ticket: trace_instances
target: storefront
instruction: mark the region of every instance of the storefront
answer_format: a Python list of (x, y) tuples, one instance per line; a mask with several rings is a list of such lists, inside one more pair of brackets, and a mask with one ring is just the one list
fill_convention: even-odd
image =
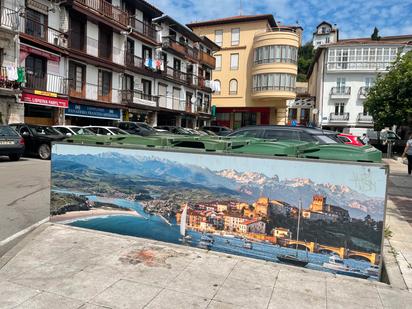
[(270, 122), (270, 114), (271, 112), (269, 107), (267, 108), (261, 107), (263, 108), (219, 108), (219, 106), (216, 110), (216, 119), (214, 122), (214, 124), (228, 127), (234, 129), (250, 125), (268, 125)]
[(28, 124), (49, 125), (55, 125), (64, 123), (64, 110), (68, 108), (68, 99), (64, 97), (59, 97), (56, 93), (41, 91), (34, 90), (34, 93), (23, 92), (20, 98), (20, 102), (24, 104), (24, 122)]
[(314, 121), (314, 116), (313, 114), (315, 102), (314, 101), (314, 97), (299, 97), (294, 100), (288, 100), (287, 104), (288, 108), (288, 114), (287, 125), (295, 125), (310, 126)]
[(122, 109), (118, 108), (106, 107), (100, 107), (82, 104), (74, 102), (69, 102), (68, 107), (65, 113), (66, 125), (77, 125), (81, 126), (92, 125), (96, 125), (109, 126), (116, 125), (118, 121), (122, 121)]

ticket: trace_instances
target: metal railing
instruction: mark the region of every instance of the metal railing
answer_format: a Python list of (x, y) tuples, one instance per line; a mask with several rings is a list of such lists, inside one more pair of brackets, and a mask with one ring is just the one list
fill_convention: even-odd
[(351, 87), (332, 87), (330, 93), (330, 95), (347, 96), (349, 96), (351, 93)]
[(349, 119), (349, 115), (350, 115), (349, 113), (345, 113), (339, 114), (331, 113), (330, 116), (330, 121), (348, 121)]
[(162, 73), (165, 77), (170, 78), (176, 81), (182, 82), (186, 84), (191, 85), (192, 84), (191, 79), (191, 74), (188, 74), (180, 71), (171, 67), (166, 67), (164, 71)]
[(155, 27), (147, 23), (137, 19), (137, 18), (133, 16), (129, 18), (129, 24), (133, 29), (135, 31), (156, 42), (158, 42), (157, 35), (157, 31)]
[(252, 88), (252, 92), (273, 91), (284, 91), (295, 92), (295, 87), (285, 86), (260, 86), (258, 87), (254, 87)]
[(359, 113), (357, 119), (358, 122), (365, 122), (372, 123), (373, 121), (373, 117), (370, 115), (362, 113)]
[(16, 81), (10, 81), (8, 78), (7, 70), (6, 67), (1, 66), (0, 69), (0, 88), (17, 89), (20, 87), (20, 83), (19, 83)]
[(46, 74), (26, 72), (26, 82), (24, 83), (24, 87), (29, 89), (45, 91), (68, 95), (68, 79), (64, 77), (48, 73)]
[(135, 103), (135, 99), (137, 99), (154, 102), (154, 104), (146, 104), (150, 106), (156, 105), (154, 106), (158, 106), (159, 100), (159, 96), (152, 95), (150, 94), (146, 94), (140, 91), (134, 90), (120, 90), (122, 103), (126, 104), (127, 103)]
[(87, 7), (96, 12), (101, 14), (110, 19), (123, 25), (124, 26), (128, 26), (129, 22), (128, 13), (114, 6), (108, 2), (104, 0), (75, 0), (75, 2), (77, 2)]
[(58, 30), (36, 21), (26, 17), (20, 13), (10, 9), (1, 6), (0, 15), (0, 22), (1, 26), (5, 27), (18, 32), (23, 33), (29, 36), (59, 47), (64, 47), (64, 48), (68, 46), (68, 35)]
[(359, 92), (359, 97), (364, 98), (368, 95), (370, 88), (371, 87), (366, 87), (366, 86), (364, 87), (360, 87)]
[(144, 62), (142, 58), (132, 54), (131, 53), (126, 51), (125, 54), (125, 63), (127, 67), (132, 67), (141, 69), (145, 69)]

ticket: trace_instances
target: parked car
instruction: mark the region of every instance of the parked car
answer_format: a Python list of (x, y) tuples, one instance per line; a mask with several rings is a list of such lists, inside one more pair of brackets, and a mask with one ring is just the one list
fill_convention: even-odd
[(190, 131), (185, 128), (176, 126), (156, 126), (155, 129), (158, 129), (165, 130), (171, 133), (181, 135), (193, 135)]
[(93, 132), (94, 134), (99, 135), (129, 135), (129, 133), (117, 127), (105, 126), (87, 126), (83, 128), (85, 128)]
[(200, 136), (208, 136), (208, 134), (207, 133), (203, 131), (190, 128), (184, 128), (191, 133), (193, 134), (191, 135)]
[(25, 149), (24, 154), (29, 155), (36, 155), (44, 160), (50, 159), (51, 153), (51, 142), (63, 140), (66, 136), (62, 135), (56, 130), (50, 126), (38, 125), (34, 125), (19, 123), (17, 124), (9, 124), (15, 130), (23, 137), (25, 145)]
[(224, 126), (205, 126), (200, 129), (205, 130), (206, 130), (214, 132), (216, 135), (221, 136), (226, 136), (234, 131)]
[(69, 125), (57, 125), (52, 127), (62, 134), (67, 136), (78, 135), (96, 135), (91, 130), (79, 126)]
[(403, 139), (397, 134), (393, 130), (384, 129), (380, 131), (368, 130), (367, 135), (369, 139), (369, 144), (373, 146), (386, 154), (388, 147), (388, 142), (392, 143), (392, 152), (398, 153), (402, 153), (404, 149), (406, 144), (407, 138)]
[(119, 122), (118, 127), (123, 130), (131, 134), (143, 136), (147, 136), (150, 135), (155, 134), (158, 132), (166, 131), (167, 130), (156, 129), (144, 122), (136, 122), (122, 121), (124, 122)]
[(25, 145), (24, 140), (14, 129), (7, 125), (0, 125), (0, 156), (8, 156), (11, 161), (18, 161), (24, 152)]
[(338, 133), (321, 129), (297, 126), (264, 125), (256, 126), (249, 126), (241, 128), (235, 131), (227, 136), (249, 137), (266, 139), (287, 140), (298, 140), (317, 143), (322, 144), (330, 144), (343, 143), (337, 136)]
[(351, 145), (355, 146), (360, 147), (365, 145), (358, 136), (357, 136), (350, 134), (340, 133), (339, 135), (338, 133), (338, 138), (345, 144)]

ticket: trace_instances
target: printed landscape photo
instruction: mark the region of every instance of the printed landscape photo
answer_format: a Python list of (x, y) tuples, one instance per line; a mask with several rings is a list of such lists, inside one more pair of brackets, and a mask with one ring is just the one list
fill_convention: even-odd
[(288, 264), (378, 281), (380, 273), (382, 238), (384, 224), (386, 172), (380, 165), (364, 165), (247, 157), (173, 152), (168, 151), (138, 150), (57, 144), (53, 147), (51, 213), (52, 221), (76, 226), (158, 240)]

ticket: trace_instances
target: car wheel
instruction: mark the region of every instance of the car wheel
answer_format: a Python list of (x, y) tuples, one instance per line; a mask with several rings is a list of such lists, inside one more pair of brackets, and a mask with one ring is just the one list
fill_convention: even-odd
[(42, 144), (38, 149), (38, 153), (39, 157), (43, 160), (47, 160), (50, 159), (51, 152), (50, 150), (50, 146), (46, 144)]
[(20, 159), (21, 155), (19, 154), (10, 154), (9, 157), (10, 160), (13, 161), (18, 161)]

